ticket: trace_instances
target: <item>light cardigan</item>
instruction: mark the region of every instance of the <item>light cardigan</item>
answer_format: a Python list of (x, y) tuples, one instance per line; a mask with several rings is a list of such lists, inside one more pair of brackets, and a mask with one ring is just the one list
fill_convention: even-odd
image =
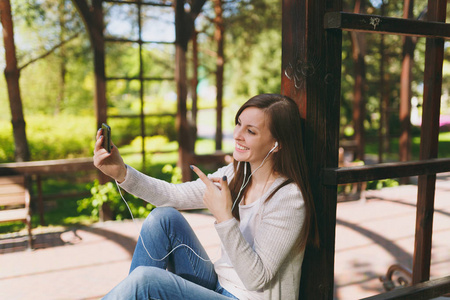
[[(239, 223), (235, 218), (215, 225), (223, 246), (235, 270), (245, 287), (251, 291), (263, 289), (265, 300), (275, 300), (298, 299), (301, 268), (305, 250), (299, 251), (296, 245), (304, 222), (305, 209), (302, 194), (296, 184), (290, 183), (276, 192), (271, 199), (262, 205), (253, 248), (245, 240), (239, 228)], [(156, 206), (169, 206), (178, 209), (193, 209), (206, 208), (203, 202), (204, 184), (200, 179), (195, 181), (178, 184), (172, 184), (146, 175), (128, 166), (125, 180), (119, 185), (130, 193)], [(224, 167), (209, 176), (221, 178), (226, 175), (229, 181), (234, 177), (233, 164)], [(287, 179), (281, 177), (276, 179), (270, 188), (262, 197), (263, 201), (281, 184)], [(220, 272), (218, 274), (220, 282)]]

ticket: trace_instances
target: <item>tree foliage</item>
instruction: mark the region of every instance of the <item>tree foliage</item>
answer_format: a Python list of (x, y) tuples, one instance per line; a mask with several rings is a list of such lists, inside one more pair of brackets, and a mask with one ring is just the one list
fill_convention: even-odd
[[(20, 82), (26, 120), (33, 115), (93, 115), (94, 80), (91, 45), (80, 17), (70, 0), (14, 0), (12, 4), (19, 69), (22, 66)], [(251, 96), (260, 93), (279, 92), (281, 83), (281, 0), (251, 0), (233, 1), (223, 1), (226, 40), (225, 45), (225, 103), (241, 102)], [(367, 82), (365, 97), (367, 113), (365, 123), (366, 130), (375, 134), (380, 122), (379, 52), (380, 34), (366, 34), (367, 54), (365, 58)], [(210, 93), (207, 87), (214, 85), (215, 59), (216, 46), (213, 41), (214, 27), (211, 22), (215, 18), (212, 2), (207, 2), (200, 17), (196, 20), (196, 27), (199, 31), (200, 65), (200, 88)], [(403, 39), (399, 36), (385, 34), (386, 69), (392, 128), (398, 128), (399, 88)], [(139, 73), (138, 44), (106, 42), (106, 75), (112, 77), (137, 77)], [(107, 82), (108, 114), (130, 114), (139, 112), (139, 81), (116, 80)], [(348, 33), (343, 32), (341, 107), (341, 124), (343, 129), (352, 129), (352, 109), (354, 76), (350, 37)], [(174, 77), (174, 49), (172, 45), (158, 44), (144, 44), (143, 49), (144, 77)], [(104, 3), (106, 36), (137, 38), (137, 18), (131, 6)], [(171, 80), (146, 82), (144, 89), (145, 113), (174, 112), (176, 108), (175, 85)], [(173, 41), (174, 37), (173, 10), (167, 9), (146, 7), (144, 13), (144, 39), (157, 40)], [(413, 68), (413, 95), (420, 100), (422, 91), (425, 39), (419, 38), (416, 45)], [(385, 2), (387, 17), (403, 17), (403, 1), (366, 0), (365, 14), (381, 14), (381, 3)], [(0, 93), (1, 120), (10, 120), (7, 93)], [(422, 17), (427, 0), (414, 0), (414, 18)], [(344, 11), (353, 11), (355, 0), (344, 0)], [(3, 48), (0, 47), (0, 66), (5, 66)], [(6, 91), (6, 86), (3, 76), (0, 80), (0, 89)], [(448, 90), (448, 78), (444, 76), (443, 89)], [(450, 49), (446, 47), (445, 57), (450, 57)]]

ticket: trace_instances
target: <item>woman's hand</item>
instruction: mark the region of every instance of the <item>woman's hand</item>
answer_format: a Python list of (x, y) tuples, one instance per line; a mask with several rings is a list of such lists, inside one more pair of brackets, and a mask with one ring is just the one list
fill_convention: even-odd
[(108, 152), (102, 145), (104, 137), (102, 134), (103, 129), (99, 129), (97, 133), (95, 146), (94, 149), (94, 156), (93, 158), (95, 166), (106, 175), (109, 176), (115, 180), (120, 183), (124, 181), (127, 172), (125, 164), (116, 146), (112, 142), (111, 153)]
[(218, 222), (219, 223), (233, 218), (231, 210), (232, 204), (231, 194), (229, 189), (227, 179), (225, 175), (223, 178), (209, 178), (198, 168), (192, 165), (191, 168), (199, 177), (206, 185), (206, 189), (203, 197), (203, 201), (208, 209), (209, 209)]

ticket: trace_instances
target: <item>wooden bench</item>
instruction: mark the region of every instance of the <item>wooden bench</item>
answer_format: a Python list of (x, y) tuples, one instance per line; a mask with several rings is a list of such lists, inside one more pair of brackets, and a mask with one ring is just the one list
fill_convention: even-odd
[(30, 210), (30, 194), (26, 184), (26, 177), (22, 175), (18, 175), (14, 176), (0, 176), (0, 222), (22, 221), (27, 225), (28, 231), (28, 248), (32, 249), (31, 215)]

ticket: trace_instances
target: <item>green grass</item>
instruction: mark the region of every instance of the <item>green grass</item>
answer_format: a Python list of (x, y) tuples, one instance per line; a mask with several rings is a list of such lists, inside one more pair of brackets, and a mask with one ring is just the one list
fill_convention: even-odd
[[(450, 158), (450, 132), (444, 132), (439, 134), (438, 151), (438, 158)], [(390, 151), (383, 156), (384, 161), (399, 161), (399, 138), (393, 138), (390, 142)], [(419, 160), (420, 154), (420, 136), (413, 136), (411, 145), (412, 151), (411, 156), (411, 160)], [(377, 140), (366, 143), (365, 150), (365, 154), (378, 155), (379, 144)]]

